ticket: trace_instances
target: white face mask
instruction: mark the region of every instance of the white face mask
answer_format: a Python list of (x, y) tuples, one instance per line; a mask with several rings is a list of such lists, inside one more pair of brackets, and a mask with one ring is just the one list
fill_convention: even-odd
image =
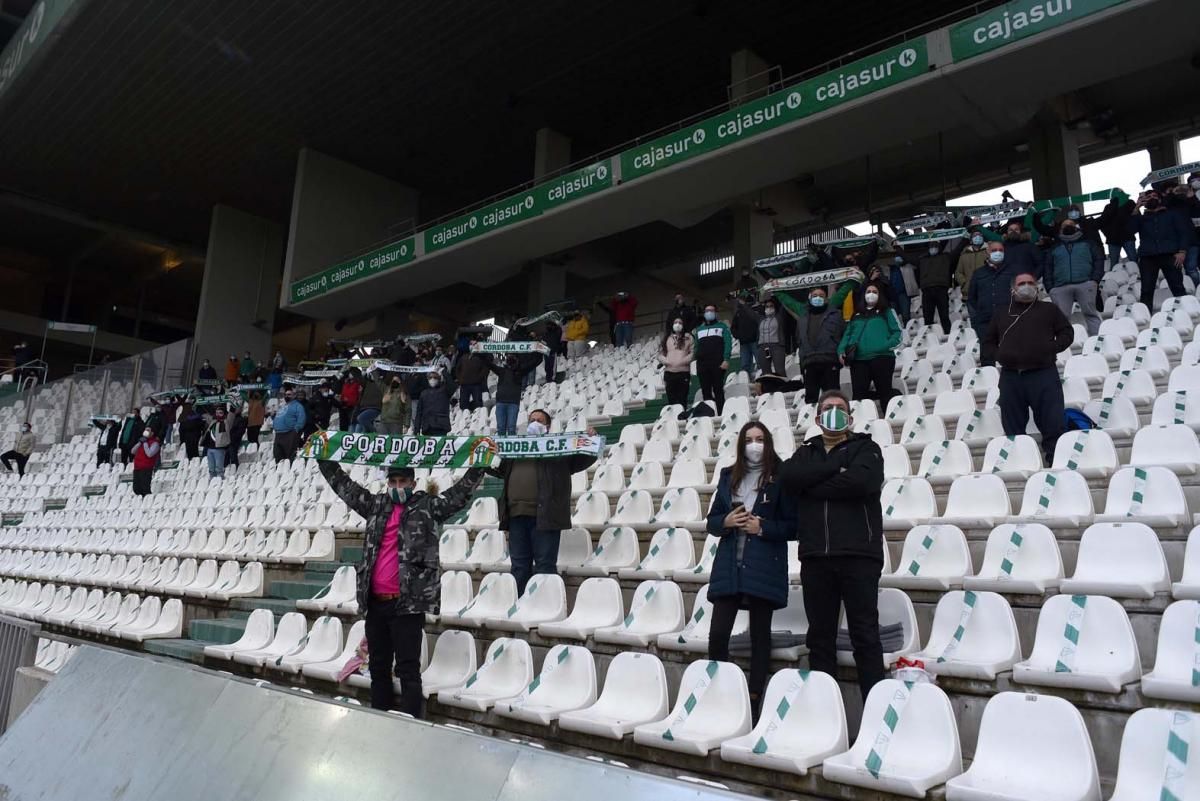
[(878, 301), (879, 297), (877, 293), (872, 292), (864, 294), (864, 299), (868, 307), (872, 307), (876, 305)]
[(678, 333), (683, 332), (683, 327), (682, 323), (674, 323), (672, 327), (673, 332)]
[(529, 421), (527, 428), (527, 433), (531, 436), (541, 436), (547, 433), (547, 426), (538, 421)]
[(1189, 181), (1189, 186), (1194, 190), (1200, 191), (1200, 179), (1196, 179)]
[(751, 465), (760, 465), (763, 459), (764, 447), (764, 443), (760, 442), (747, 442), (744, 446), (744, 457), (747, 463)]
[(775, 312), (775, 307), (765, 307), (764, 310), (764, 314), (769, 317), (774, 316)]
[(930, 256), (935, 256), (939, 254), (940, 250), (937, 246), (931, 246), (927, 249)]
[(153, 434), (153, 431), (149, 429), (145, 429), (143, 432), (143, 436), (146, 438), (150, 438)]

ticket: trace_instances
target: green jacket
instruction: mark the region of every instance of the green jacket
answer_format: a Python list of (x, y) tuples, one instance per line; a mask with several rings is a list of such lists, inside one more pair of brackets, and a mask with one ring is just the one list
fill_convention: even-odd
[(902, 339), (900, 323), (893, 312), (889, 309), (884, 311), (861, 311), (856, 313), (847, 326), (838, 348), (838, 353), (844, 355), (852, 345), (856, 348), (854, 361), (862, 361), (885, 356), (893, 356)]
[(380, 413), (378, 420), (384, 423), (401, 424), (406, 428), (410, 422), (410, 404), (407, 398), (398, 391), (393, 391), (384, 396)]
[(729, 328), (724, 322), (717, 321), (710, 323), (702, 323), (693, 333), (696, 343), (696, 361), (699, 366), (716, 366), (723, 362), (728, 362), (731, 356), (732, 344), (732, 336)]

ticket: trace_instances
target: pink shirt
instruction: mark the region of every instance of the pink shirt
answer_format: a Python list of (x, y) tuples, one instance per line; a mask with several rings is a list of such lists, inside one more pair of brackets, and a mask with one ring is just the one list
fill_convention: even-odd
[(399, 593), (399, 570), (398, 549), (399, 531), (405, 508), (404, 504), (395, 504), (386, 525), (379, 552), (372, 572), (371, 591), (373, 595), (393, 595)]

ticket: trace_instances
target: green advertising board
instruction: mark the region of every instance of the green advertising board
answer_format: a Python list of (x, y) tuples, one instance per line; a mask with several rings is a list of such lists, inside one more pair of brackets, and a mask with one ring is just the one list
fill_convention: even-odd
[(411, 262), (415, 259), (415, 238), (411, 236), (344, 262), (294, 282), (290, 285), (290, 298), (292, 303), (297, 303), (390, 269)]
[(0, 96), (4, 93), (18, 74), (29, 62), (40, 48), (52, 38), (52, 34), (58, 25), (79, 0), (40, 0), (30, 10), (15, 33), (0, 53)]
[(963, 61), (1100, 11), (1126, 2), (1126, 0), (1016, 0), (950, 27), (951, 51), (955, 62)]
[(672, 133), (629, 149), (620, 154), (622, 182), (627, 182), (720, 148), (749, 139), (762, 133), (923, 74), (929, 69), (925, 38), (921, 38), (866, 57), (730, 111), (710, 117)]

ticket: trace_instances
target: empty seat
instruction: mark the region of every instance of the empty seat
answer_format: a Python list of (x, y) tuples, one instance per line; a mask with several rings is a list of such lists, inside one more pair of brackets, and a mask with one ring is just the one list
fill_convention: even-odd
[(593, 634), (595, 641), (644, 646), (656, 640), (659, 635), (681, 630), (685, 624), (682, 594), (678, 586), (671, 581), (643, 581), (635, 591), (628, 613), (622, 623), (609, 627), (597, 629)]
[(996, 438), (988, 443), (984, 456), (981, 473), (996, 475), (1005, 480), (1024, 480), (1034, 473), (1043, 469), (1042, 450), (1034, 439), (1026, 434)]
[(939, 417), (931, 415), (925, 415), (910, 418), (905, 422), (899, 437), (899, 443), (910, 450), (921, 451), (927, 443), (940, 442), (948, 438), (943, 420)]
[(444, 530), (439, 541), (439, 560), (442, 568), (451, 570), (467, 568), (466, 557), (467, 552), (470, 547), (469, 533), (463, 528), (452, 528)]
[(1021, 683), (1119, 693), (1124, 685), (1138, 680), (1141, 675), (1141, 665), (1136, 642), (1128, 616), (1119, 602), (1105, 596), (1057, 595), (1046, 600), (1040, 612), (1033, 648), (1029, 659), (1014, 666), (1014, 680)]
[(1008, 490), (1004, 480), (997, 475), (984, 473), (961, 476), (955, 479), (949, 490), (945, 513), (941, 518), (946, 524), (971, 528), (983, 527), (988, 528), (1012, 515)]
[(1178, 599), (1193, 599), (1200, 600), (1200, 525), (1191, 530), (1186, 543), (1181, 581), (1172, 584), (1172, 595)]
[(1200, 618), (1200, 603), (1192, 599), (1171, 603), (1162, 615), (1159, 627), (1154, 669), (1142, 677), (1141, 686), (1143, 694), (1148, 697), (1159, 698), (1195, 704), (1200, 701), (1200, 675), (1197, 671), (1197, 646), (1196, 637), (1197, 623)]
[(705, 526), (705, 517), (697, 490), (691, 487), (679, 488), (668, 488), (663, 497), (658, 513), (648, 520), (651, 525), (664, 525), (695, 528), (700, 531)]
[[(880, 588), (878, 595), (878, 620), (880, 628), (899, 625), (901, 629), (901, 645), (894, 651), (883, 653), (885, 665), (891, 667), (900, 656), (905, 656), (918, 650), (919, 646), (917, 620), (912, 602), (904, 591), (894, 588)], [(838, 650), (837, 659), (839, 664), (847, 667), (854, 665), (853, 652)], [(846, 630), (848, 625), (843, 607), (840, 622), (840, 629)]]
[(1008, 524), (996, 527), (989, 533), (979, 574), (964, 578), (963, 586), (968, 589), (1018, 594), (1022, 593), (1043, 594), (1046, 590), (1058, 587), (1064, 575), (1064, 569), (1057, 542), (1052, 531), (1044, 525), (1036, 523)]
[(624, 651), (617, 654), (610, 662), (601, 694), (595, 703), (581, 710), (560, 714), (558, 723), (561, 729), (619, 740), (642, 724), (662, 719), (669, 710), (668, 690), (664, 666), (657, 657), (646, 653)]
[[(365, 637), (365, 620), (359, 620), (352, 625), (346, 637), (342, 650), (335, 656), (328, 660), (320, 662), (307, 662), (300, 666), (301, 673), (307, 677), (337, 683), (339, 675), (346, 666), (349, 661), (355, 657)], [(365, 669), (367, 664), (363, 663), (359, 669)]]
[(998, 408), (987, 408), (962, 415), (958, 420), (955, 431), (955, 439), (961, 440), (970, 445), (985, 445), (994, 438), (1005, 436), (1002, 420)]
[(625, 470), (618, 464), (604, 464), (597, 468), (590, 487), (590, 491), (603, 493), (607, 496), (617, 497), (625, 488)]
[(497, 701), (518, 696), (533, 680), (533, 657), (528, 643), (523, 640), (511, 638), (499, 638), (492, 643), (482, 665), (464, 681), (460, 687), (437, 691), (438, 703), (476, 711), (486, 711)]
[(932, 414), (946, 420), (957, 420), (961, 415), (969, 413), (977, 408), (974, 392), (969, 389), (942, 392), (937, 395), (933, 408)]
[(562, 577), (556, 574), (537, 574), (530, 578), (522, 595), (506, 610), (502, 618), (485, 618), (486, 628), (511, 631), (529, 631), (540, 624), (561, 620), (567, 616), (566, 590)]
[(332, 612), (342, 614), (358, 614), (356, 568), (345, 564), (336, 570), (329, 585), (324, 588), (314, 598), (295, 602), (298, 609)]
[(700, 550), (700, 561), (693, 567), (674, 571), (672, 577), (674, 581), (685, 583), (707, 583), (710, 577), (711, 569), (720, 541), (719, 537), (708, 534)]
[[(642, 461), (631, 471), (628, 488), (632, 490), (637, 489), (652, 492), (662, 492), (665, 482), (663, 464), (658, 461)], [(668, 454), (668, 458), (664, 461), (669, 462), (670, 458)], [(618, 488), (619, 493), (622, 488)]]
[(1196, 788), (1200, 786), (1200, 760), (1191, 758), (1200, 739), (1196, 715), (1188, 711), (1168, 709), (1141, 709), (1133, 713), (1126, 722), (1122, 737), (1116, 781), (1110, 801), (1176, 801), (1194, 797)]
[(1119, 369), (1123, 371), (1137, 369), (1144, 369), (1155, 379), (1167, 376), (1171, 368), (1167, 354), (1164, 349), (1156, 345), (1140, 345), (1134, 348), (1124, 351), (1121, 357)]
[(747, 734), (751, 728), (751, 709), (745, 674), (736, 664), (704, 660), (691, 663), (681, 678), (675, 706), (665, 719), (639, 725), (634, 730), (634, 741), (641, 745), (700, 756), (704, 756), (727, 740)]
[(953, 708), (945, 692), (935, 685), (924, 683), (909, 685), (894, 679), (886, 679), (874, 685), (865, 702), (858, 735), (850, 750), (828, 757), (823, 764), (823, 776), (830, 781), (921, 798), (931, 788), (963, 772), (957, 725)]
[[(905, 478), (912, 475), (912, 469), (911, 458), (906, 448), (900, 445), (890, 444), (881, 447), (883, 458), (885, 479), (900, 478)], [(927, 446), (927, 450), (934, 446)]]
[(581, 566), (567, 568), (568, 575), (603, 576), (618, 572), (621, 568), (633, 568), (640, 562), (640, 545), (635, 530), (626, 526), (612, 526), (605, 529), (600, 536), (594, 549)]
[(937, 516), (936, 500), (931, 485), (924, 478), (907, 478), (888, 480), (882, 489), (881, 502), (883, 513), (883, 524), (885, 529), (908, 529), (925, 521)]
[(710, 490), (715, 489), (715, 483), (709, 483), (707, 469), (703, 461), (696, 459), (685, 459), (676, 459), (671, 468), (668, 487), (692, 487), (698, 490)]
[(645, 555), (636, 567), (619, 569), (618, 574), (621, 579), (645, 579), (650, 578), (663, 579), (670, 578), (676, 570), (687, 570), (693, 566), (695, 560), (693, 536), (687, 528), (660, 528), (653, 536)]
[(1200, 394), (1200, 366), (1181, 365), (1172, 370), (1168, 382), (1168, 392), (1190, 392)]
[(466, 631), (448, 629), (438, 635), (429, 664), (422, 673), (422, 691), (426, 698), (443, 690), (461, 687), (475, 671), (477, 664), (476, 647), (473, 635)]
[(543, 637), (585, 640), (597, 629), (619, 625), (625, 616), (623, 598), (617, 579), (594, 577), (584, 580), (577, 590), (574, 605), (569, 616), (561, 620), (541, 623), (537, 627), (539, 635)]
[(464, 607), (458, 610), (442, 610), (442, 618), (473, 627), (481, 627), (486, 619), (496, 620), (503, 619), (507, 612), (516, 602), (518, 597), (515, 578), (510, 574), (504, 573), (490, 573), (485, 575), (474, 598)]
[(1115, 472), (1120, 466), (1116, 449), (1111, 437), (1106, 431), (1098, 429), (1067, 431), (1057, 440), (1051, 469), (1078, 472), (1086, 478), (1106, 477)]
[(495, 709), (500, 716), (548, 726), (563, 713), (577, 710), (593, 705), (597, 696), (597, 681), (594, 660), (591, 653), (584, 646), (556, 645), (547, 652), (540, 673), (514, 698), (497, 702)]
[(496, 498), (486, 497), (479, 497), (474, 500), (469, 509), (464, 525), (470, 528), (494, 528), (499, 525), (497, 502)]
[(1016, 623), (1011, 607), (1001, 594), (967, 590), (945, 593), (938, 601), (926, 647), (912, 658), (924, 662), (926, 669), (939, 675), (994, 681), (998, 673), (1010, 669), (1022, 656)]
[(1163, 466), (1178, 474), (1194, 475), (1200, 467), (1200, 443), (1195, 432), (1187, 425), (1180, 424), (1144, 426), (1135, 434), (1129, 464), (1133, 466)]
[(649, 525), (654, 511), (653, 499), (649, 493), (644, 490), (628, 490), (620, 496), (616, 506), (616, 509), (608, 521), (615, 525), (640, 526)]
[(605, 526), (609, 517), (610, 509), (608, 497), (604, 492), (589, 491), (580, 497), (577, 502), (575, 511), (571, 519), (572, 525), (591, 528)]
[(1100, 787), (1096, 761), (1088, 731), (1078, 710), (1067, 700), (1050, 695), (1002, 691), (991, 698), (984, 709), (973, 760), (968, 771), (946, 781), (947, 801), (1024, 801), (1031, 798), (1040, 801), (1100, 801)]
[(557, 567), (560, 571), (569, 568), (582, 566), (592, 551), (591, 533), (585, 528), (571, 528), (561, 532), (560, 542), (557, 561)]
[(1186, 499), (1177, 476), (1165, 467), (1126, 467), (1117, 471), (1109, 483), (1104, 513), (1096, 516), (1097, 522), (1117, 522), (1137, 520), (1152, 526), (1177, 526), (1190, 521)]
[(1025, 486), (1020, 510), (1012, 521), (1017, 523), (1036, 522), (1049, 526), (1077, 526), (1091, 522), (1094, 515), (1090, 490), (1084, 477), (1076, 471), (1042, 471), (1030, 477)]
[(300, 643), (307, 634), (308, 628), (304, 615), (298, 612), (291, 612), (285, 614), (279, 621), (270, 643), (261, 648), (248, 650), (237, 650), (232, 653), (233, 660), (242, 664), (258, 667), (263, 666), (267, 661), (275, 659), (292, 652)]
[(1156, 593), (1169, 591), (1170, 577), (1167, 562), (1160, 543), (1153, 529), (1142, 523), (1129, 523), (1097, 523), (1085, 530), (1080, 541), (1074, 576), (1061, 581), (1061, 592), (1070, 594), (1151, 599)]
[(507, 556), (507, 546), (504, 532), (495, 528), (485, 528), (478, 532), (470, 546), (464, 554), (460, 564), (452, 564), (451, 567), (461, 567), (465, 569), (479, 568), (483, 569), (500, 564)]
[(1106, 397), (1090, 401), (1083, 408), (1084, 413), (1093, 420), (1112, 437), (1132, 436), (1141, 425), (1138, 411), (1131, 400), (1126, 397)]
[[(973, 472), (974, 467), (969, 446), (961, 440), (945, 440), (938, 443), (928, 443), (923, 450), (917, 474), (926, 479), (932, 484), (947, 484), (959, 477)], [(888, 446), (904, 453), (907, 461), (907, 451), (901, 446)]]
[(339, 618), (327, 615), (319, 618), (314, 622), (311, 630), (296, 652), (283, 655), (266, 663), (267, 667), (298, 675), (303, 665), (326, 662), (337, 656), (343, 648), (342, 624)]
[[(707, 653), (709, 634), (712, 617), (712, 605), (708, 598), (708, 585), (697, 590), (693, 605), (693, 613), (682, 630), (660, 635), (657, 640), (659, 648), (665, 650), (678, 650), (702, 653)], [(748, 612), (739, 610), (731, 631), (731, 636), (748, 632)]]
[(897, 569), (894, 573), (883, 575), (880, 580), (881, 586), (944, 591), (961, 585), (964, 577), (973, 573), (970, 555), (964, 533), (957, 526), (936, 524), (916, 526), (909, 531), (905, 538)]

